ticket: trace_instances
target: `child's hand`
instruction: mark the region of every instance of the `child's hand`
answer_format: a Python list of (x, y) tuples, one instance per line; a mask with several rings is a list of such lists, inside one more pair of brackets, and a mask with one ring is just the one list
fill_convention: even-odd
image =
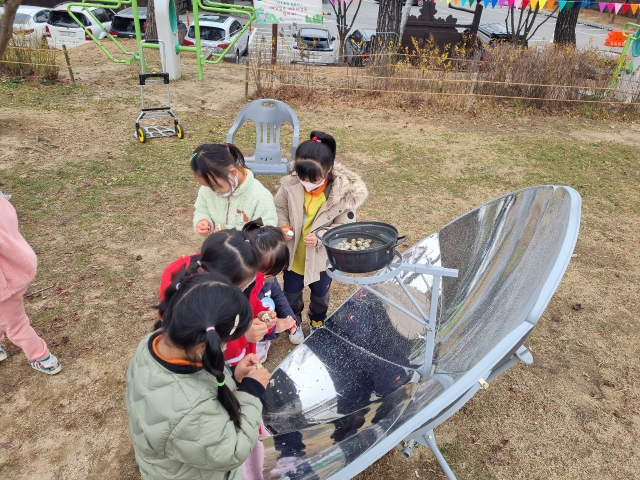
[(245, 378), (251, 378), (261, 383), (265, 389), (268, 387), (269, 381), (271, 377), (271, 373), (267, 369), (263, 367), (257, 370), (254, 365), (251, 371), (247, 374)]
[(285, 240), (288, 241), (293, 240), (294, 236), (294, 233), (292, 229), (288, 226), (282, 226), (281, 228), (285, 237)]
[[(276, 333), (279, 333), (288, 330), (292, 333), (295, 332), (296, 323), (295, 319), (290, 317), (285, 318), (278, 318), (276, 322)], [(290, 331), (293, 329), (293, 332)]]
[(307, 248), (313, 248), (317, 245), (318, 239), (315, 233), (311, 233), (309, 234), (303, 238), (303, 240)]
[(269, 329), (267, 324), (261, 320), (257, 318), (253, 320), (251, 325), (245, 334), (246, 340), (251, 343), (256, 343), (263, 339)]
[(211, 232), (211, 224), (208, 220), (204, 219), (201, 219), (196, 225), (196, 230), (199, 235), (204, 236), (208, 236)]
[(257, 318), (258, 319), (264, 322), (267, 326), (269, 330), (275, 325), (276, 325), (277, 316), (276, 312), (267, 310), (258, 313)]
[(237, 383), (240, 383), (252, 370), (256, 370), (255, 365), (260, 363), (259, 357), (255, 354), (248, 354), (239, 361), (236, 366), (234, 373), (234, 377)]

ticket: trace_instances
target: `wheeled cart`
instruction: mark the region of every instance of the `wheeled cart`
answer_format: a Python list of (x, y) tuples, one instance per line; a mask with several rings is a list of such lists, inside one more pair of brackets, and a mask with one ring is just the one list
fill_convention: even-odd
[[(144, 50), (142, 47), (140, 52), (141, 60), (141, 72), (139, 76), (139, 80), (141, 99), (141, 112), (136, 120), (135, 131), (135, 136), (140, 142), (144, 143), (148, 139), (162, 137), (176, 136), (181, 139), (184, 138), (184, 131), (179, 123), (176, 115), (172, 112), (171, 107), (169, 80), (169, 73), (165, 72), (158, 72), (146, 73), (145, 63), (142, 58)], [(145, 86), (151, 83), (165, 83), (167, 93), (166, 105), (151, 107), (145, 107), (144, 92)], [(155, 125), (142, 126), (140, 121), (150, 119), (157, 119), (160, 118), (173, 118), (173, 128), (167, 126)], [(165, 48), (164, 43), (160, 40), (143, 40), (142, 43), (159, 43), (160, 54), (164, 57), (165, 53)]]

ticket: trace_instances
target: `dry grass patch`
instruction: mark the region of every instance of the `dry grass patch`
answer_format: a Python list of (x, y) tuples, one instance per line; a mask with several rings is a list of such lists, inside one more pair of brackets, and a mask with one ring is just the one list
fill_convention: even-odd
[[(569, 478), (632, 479), (640, 469), (637, 447), (640, 415), (638, 329), (640, 178), (635, 145), (577, 140), (568, 133), (588, 131), (611, 132), (610, 125), (582, 119), (514, 115), (463, 117), (351, 106), (334, 101), (331, 105), (292, 104), (300, 120), (303, 135), (318, 127), (337, 136), (340, 160), (363, 175), (372, 195), (359, 214), (359, 218), (392, 222), (413, 243), (472, 208), (503, 193), (534, 184), (565, 184), (578, 188), (583, 198), (583, 221), (576, 253), (558, 290), (530, 340), (536, 363), (511, 369), (438, 429), (439, 443), (459, 478), (559, 480)], [(0, 364), (0, 390), (5, 398), (0, 407), (0, 477), (8, 479), (138, 479), (123, 403), (125, 369), (137, 343), (152, 326), (161, 270), (176, 257), (196, 251), (201, 242), (190, 226), (197, 186), (186, 163), (190, 152), (199, 143), (222, 140), (243, 103), (243, 67), (213, 68), (205, 84), (193, 81), (194, 67), (186, 62), (187, 79), (171, 84), (177, 98), (176, 112), (187, 133), (186, 140), (160, 139), (141, 145), (133, 137), (133, 123), (139, 108), (135, 77), (124, 74), (120, 81), (97, 76), (80, 87), (17, 85), (0, 85), (0, 189), (12, 194), (23, 233), (39, 254), (39, 272), (29, 291), (54, 286), (26, 303), (33, 325), (63, 362), (63, 373), (52, 378), (32, 372), (19, 349), (9, 344), (9, 359)], [(444, 477), (429, 452), (419, 447), (411, 460), (388, 454), (359, 476), (366, 479)], [(44, 154), (20, 148), (33, 143), (37, 132), (61, 146)], [(292, 347), (284, 336), (273, 345), (268, 366), (274, 367)], [(333, 289), (332, 307), (346, 299), (352, 289), (336, 284)], [(640, 132), (614, 122), (615, 127), (640, 142)], [(237, 140), (242, 147), (250, 146), (252, 133), (247, 130)], [(262, 178), (274, 193), (279, 179)], [(102, 65), (106, 71), (121, 72), (114, 66)]]

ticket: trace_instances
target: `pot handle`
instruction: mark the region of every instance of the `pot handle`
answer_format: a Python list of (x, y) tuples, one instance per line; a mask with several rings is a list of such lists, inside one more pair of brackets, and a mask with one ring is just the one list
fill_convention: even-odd
[[(312, 232), (310, 233), (315, 233), (318, 239), (322, 242), (324, 234), (325, 232), (330, 229), (327, 227), (319, 227), (319, 228), (315, 230)], [(317, 233), (321, 231), (323, 231), (323, 235), (321, 236)]]
[(404, 236), (397, 237), (397, 239), (395, 243), (392, 247), (393, 248), (395, 248), (406, 241), (408, 237), (409, 236), (404, 235)]

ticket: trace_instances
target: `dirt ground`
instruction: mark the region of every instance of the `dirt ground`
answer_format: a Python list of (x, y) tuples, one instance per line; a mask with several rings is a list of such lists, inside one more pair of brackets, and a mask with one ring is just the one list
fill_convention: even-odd
[[(133, 125), (140, 108), (136, 68), (108, 63), (96, 48), (84, 45), (70, 51), (79, 87), (0, 84), (0, 190), (13, 194), (23, 233), (39, 255), (39, 270), (26, 305), (32, 323), (61, 361), (64, 370), (53, 378), (32, 371), (18, 348), (7, 342), (9, 358), (0, 364), (0, 479), (139, 479), (123, 403), (125, 370), (136, 345), (152, 326), (161, 270), (176, 257), (195, 252), (201, 243), (190, 224), (197, 187), (186, 163), (191, 149), (207, 141), (221, 142), (244, 102), (244, 67), (224, 64), (206, 69), (204, 82), (197, 81), (193, 62), (185, 60), (183, 80), (171, 84), (172, 105), (187, 133), (186, 139), (160, 139), (142, 145), (133, 138)], [(611, 120), (590, 120), (567, 114), (559, 118), (532, 112), (461, 115), (401, 111), (390, 107), (350, 106), (327, 98), (326, 105), (291, 103), (300, 120), (302, 136), (317, 127), (337, 136), (340, 160), (362, 174), (372, 193), (359, 218), (390, 222), (414, 241), (434, 232), (459, 215), (503, 193), (534, 184), (568, 184), (579, 190), (583, 199), (581, 232), (574, 257), (560, 286), (529, 341), (535, 364), (514, 366), (436, 431), (439, 445), (458, 478), (546, 480), (585, 478), (634, 480), (639, 477), (640, 392), (639, 329), (640, 241), (640, 170), (637, 158), (640, 124)], [(409, 460), (391, 452), (359, 475), (360, 479), (407, 478), (446, 478), (429, 451), (419, 447)], [(284, 336), (274, 343), (267, 366), (272, 369), (293, 347)], [(332, 303), (334, 308), (348, 296), (351, 289), (334, 284)], [(263, 182), (275, 193), (278, 179), (266, 178)], [(239, 136), (240, 145), (249, 152), (250, 136)], [(150, 94), (149, 101), (161, 101), (163, 91)]]

